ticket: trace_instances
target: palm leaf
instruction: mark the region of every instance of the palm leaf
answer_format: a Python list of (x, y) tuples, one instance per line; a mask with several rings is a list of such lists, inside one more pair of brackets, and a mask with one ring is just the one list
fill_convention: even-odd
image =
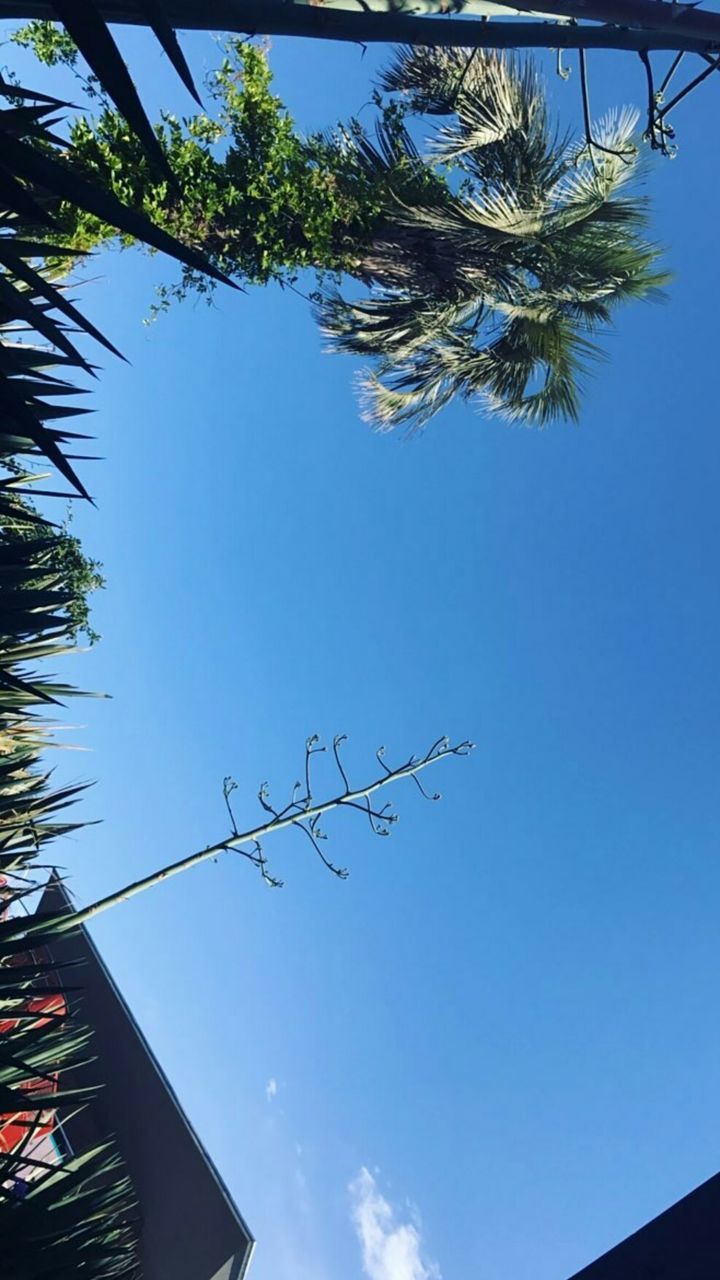
[[(348, 298), (336, 288), (324, 289), (316, 313), (333, 349), (376, 358), (376, 365), (361, 377), (361, 411), (376, 427), (418, 429), (455, 398), (478, 400), (484, 409), (507, 419), (541, 425), (556, 418), (578, 419), (581, 387), (599, 353), (594, 339), (623, 301), (656, 295), (668, 278), (657, 266), (659, 250), (643, 238), (648, 208), (633, 186), (639, 174), (635, 116), (627, 111), (611, 114), (595, 126), (593, 147), (561, 137), (551, 123), (543, 89), (532, 61), (486, 51), (401, 49), (380, 81), (385, 92), (399, 92), (412, 112), (446, 117), (432, 140), (428, 167), (449, 171), (446, 182), (405, 199), (397, 187), (352, 271), (368, 288), (364, 296)], [(392, 156), (368, 157), (392, 170)]]

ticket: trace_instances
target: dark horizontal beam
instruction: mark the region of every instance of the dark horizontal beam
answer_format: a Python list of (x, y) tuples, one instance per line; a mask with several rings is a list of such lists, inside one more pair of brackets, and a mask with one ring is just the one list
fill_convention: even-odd
[(646, 34), (663, 32), (674, 37), (686, 37), (703, 41), (715, 46), (720, 46), (720, 12), (704, 9), (697, 3), (683, 3), (679, 0), (496, 0), (496, 3), (507, 3), (515, 10), (540, 11), (558, 18), (575, 22), (594, 21), (618, 28), (637, 30)]
[[(458, 17), (421, 17), (398, 13), (381, 13), (325, 8), (321, 5), (287, 3), (287, 0), (168, 0), (165, 7), (168, 20), (178, 30), (226, 31), (241, 34), (294, 36), (357, 43), (407, 43), (429, 46), (568, 49), (663, 50), (711, 52), (720, 47), (720, 15), (695, 10), (706, 19), (714, 19), (713, 36), (707, 38), (701, 25), (695, 24), (694, 34), (687, 34), (685, 6), (677, 6), (683, 15), (672, 31), (606, 24), (588, 26), (579, 24), (538, 21), (483, 21)], [(0, 0), (0, 19), (54, 18), (52, 5), (42, 0)], [(144, 25), (142, 14), (132, 0), (100, 0), (100, 8), (108, 23)], [(588, 10), (615, 9), (634, 10), (641, 0), (607, 0), (607, 6), (598, 0), (580, 5), (589, 17)], [(568, 9), (573, 3), (551, 4), (551, 8)], [(653, 0), (656, 9), (671, 7)]]

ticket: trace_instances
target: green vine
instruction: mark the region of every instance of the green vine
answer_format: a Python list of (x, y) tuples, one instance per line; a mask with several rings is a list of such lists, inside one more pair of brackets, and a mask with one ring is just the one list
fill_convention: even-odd
[[(237, 39), (225, 45), (221, 66), (208, 78), (208, 95), (216, 106), (215, 119), (204, 113), (184, 118), (165, 112), (155, 130), (177, 182), (174, 186), (156, 172), (143, 147), (122, 117), (103, 101), (98, 118), (80, 117), (71, 122), (68, 160), (83, 173), (108, 185), (117, 197), (142, 212), (184, 242), (200, 249), (222, 270), (247, 284), (294, 284), (301, 270), (313, 268), (324, 276), (352, 272), (357, 255), (395, 194), (408, 182), (435, 185), (443, 182), (428, 165), (420, 178), (417, 170), (405, 171), (401, 160), (391, 174), (360, 162), (358, 145), (366, 136), (355, 119), (331, 132), (302, 137), (279, 97), (272, 92), (272, 76), (264, 47)], [(58, 224), (55, 240), (85, 253), (110, 242), (125, 247), (134, 242), (93, 216), (67, 203), (54, 210)], [(49, 24), (32, 23), (14, 38), (33, 47), (43, 61), (73, 63), (65, 37)], [(189, 292), (212, 293), (213, 283), (187, 268), (178, 283), (160, 286), (158, 311)], [(376, 96), (383, 129), (389, 138), (403, 129), (403, 112), (396, 102), (385, 104)]]

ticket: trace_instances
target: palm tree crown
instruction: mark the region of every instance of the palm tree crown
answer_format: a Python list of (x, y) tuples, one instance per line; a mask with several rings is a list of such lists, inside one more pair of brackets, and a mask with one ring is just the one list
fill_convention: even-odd
[[(394, 198), (350, 272), (366, 286), (365, 296), (347, 299), (337, 288), (324, 289), (318, 308), (320, 322), (334, 349), (377, 358), (375, 367), (361, 377), (364, 414), (378, 428), (421, 427), (455, 396), (474, 399), (510, 420), (541, 424), (558, 417), (578, 419), (580, 384), (590, 362), (600, 354), (593, 337), (622, 300), (650, 295), (667, 279), (656, 267), (659, 250), (642, 236), (647, 217), (644, 199), (628, 192), (628, 184), (638, 176), (639, 150), (632, 140), (638, 117), (625, 109), (599, 122), (591, 144), (560, 137), (550, 120), (542, 84), (532, 62), (488, 51), (413, 48), (401, 51), (382, 79), (383, 90), (402, 94), (403, 114), (446, 117), (434, 130), (428, 160), (422, 160), (404, 123), (382, 124), (377, 147), (356, 136), (360, 164), (389, 169), (402, 165), (406, 174), (431, 166), (444, 181), (425, 183), (421, 199)], [(408, 177), (395, 190), (408, 190)]]

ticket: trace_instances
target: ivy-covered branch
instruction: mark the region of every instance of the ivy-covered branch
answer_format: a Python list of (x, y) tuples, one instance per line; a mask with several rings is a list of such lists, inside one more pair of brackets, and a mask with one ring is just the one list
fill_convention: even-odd
[[(102, 109), (96, 121), (85, 115), (72, 121), (67, 157), (77, 173), (106, 187), (118, 198), (191, 248), (200, 250), (222, 271), (245, 283), (293, 282), (303, 267), (329, 273), (354, 272), (361, 252), (389, 204), (395, 200), (411, 202), (442, 189), (444, 182), (430, 166), (414, 165), (403, 159), (399, 145), (393, 167), (366, 164), (361, 153), (362, 131), (354, 120), (332, 132), (302, 137), (280, 99), (271, 90), (272, 76), (262, 47), (231, 40), (219, 69), (208, 78), (208, 94), (215, 111), (183, 118), (165, 112), (155, 131), (176, 182), (170, 185), (124, 118), (90, 85)], [(82, 254), (111, 241), (130, 246), (135, 240), (69, 200), (53, 209), (57, 228), (49, 238)], [(13, 35), (13, 41), (31, 48), (49, 66), (61, 62), (77, 70), (77, 52), (60, 27), (36, 21)], [(381, 104), (376, 95), (380, 123), (390, 148), (402, 133), (402, 113), (394, 103)], [(185, 267), (181, 284), (161, 290), (165, 298), (184, 294), (188, 286), (208, 293), (214, 286), (201, 272)]]

